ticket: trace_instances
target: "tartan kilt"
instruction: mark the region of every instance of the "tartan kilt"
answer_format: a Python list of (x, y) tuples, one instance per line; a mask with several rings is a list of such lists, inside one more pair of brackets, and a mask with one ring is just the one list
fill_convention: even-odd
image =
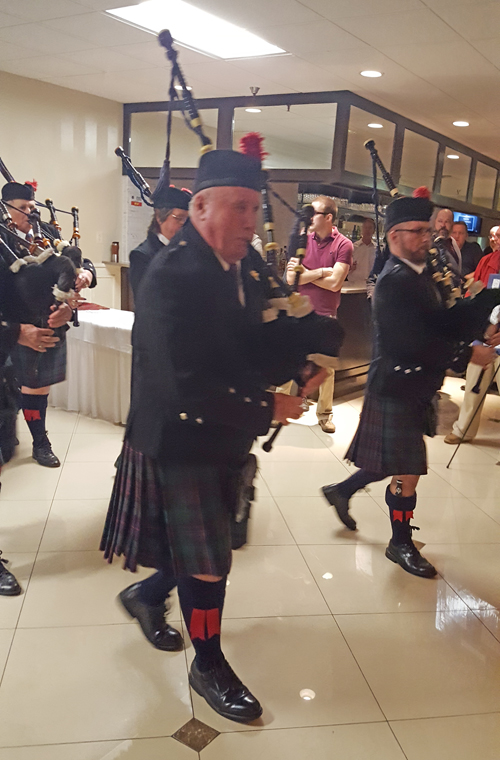
[(17, 344), (11, 355), (14, 366), (16, 378), (20, 386), (25, 386), (29, 388), (40, 388), (57, 384), (64, 381), (66, 377), (67, 345), (65, 333), (55, 332), (60, 341), (44, 353), (38, 352), (28, 347)]
[(231, 519), (234, 514), (239, 487), (240, 472), (227, 467), (207, 464), (174, 462), (160, 463), (135, 450), (125, 441), (123, 446), (100, 546), (105, 558), (111, 563), (114, 555), (124, 555), (124, 568), (135, 572), (138, 565), (169, 570), (176, 577), (201, 574), (223, 576), (229, 572), (231, 565)]
[(399, 399), (382, 397), (366, 392), (357, 431), (344, 458), (358, 467), (370, 471), (387, 475), (425, 475), (427, 471), (426, 449), (423, 434), (433, 435), (432, 424), (427, 404)]

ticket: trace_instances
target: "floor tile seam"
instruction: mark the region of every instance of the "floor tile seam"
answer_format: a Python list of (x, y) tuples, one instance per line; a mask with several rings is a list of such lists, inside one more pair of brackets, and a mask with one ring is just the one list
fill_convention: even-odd
[(423, 721), (423, 720), (427, 721), (442, 720), (448, 718), (452, 719), (456, 718), (475, 717), (483, 715), (498, 715), (500, 718), (500, 711), (496, 710), (492, 711), (484, 711), (476, 713), (462, 713), (450, 715), (435, 715), (426, 717), (402, 718), (388, 719), (389, 726), (391, 724), (408, 722)]
[(435, 618), (437, 611), (442, 616), (450, 616), (474, 614), (474, 610), (470, 609), (466, 604), (467, 609), (447, 610), (416, 610), (412, 611), (408, 610), (364, 613), (363, 612), (345, 613), (333, 613), (334, 618), (341, 617), (353, 617), (359, 615), (383, 616), (392, 615), (401, 618), (402, 616), (415, 615), (433, 615)]
[[(285, 524), (293, 540), (294, 544), (280, 544), (283, 545), (293, 545), (297, 546), (297, 542), (284, 515), (281, 510), (277, 500), (273, 494), (267, 482), (263, 476), (261, 471), (259, 470), (261, 476), (264, 481), (269, 492), (272, 500), (274, 504)], [(248, 546), (259, 545), (260, 547), (260, 544), (247, 544)], [(270, 546), (266, 544), (261, 546)], [(257, 491), (259, 486), (256, 486)], [(258, 501), (254, 503), (258, 504)]]
[(192, 718), (196, 718), (193, 697), (193, 690), (189, 681), (190, 664), (188, 660), (188, 649), (190, 649), (189, 645), (185, 645), (187, 641), (192, 646), (186, 624), (181, 613), (180, 626), (180, 632), (184, 642), (183, 652), (187, 676), (187, 682)]
[(338, 727), (351, 726), (378, 725), (388, 725), (389, 721), (384, 718), (379, 720), (355, 721), (327, 723), (321, 723), (314, 725), (306, 725), (280, 726), (275, 727), (271, 726), (265, 726), (253, 728), (242, 727), (238, 729), (234, 728), (232, 731), (230, 728), (222, 730), (219, 735), (239, 735), (245, 733), (251, 734), (268, 732), (289, 731), (301, 731), (301, 730)]
[(9, 659), (10, 655), (13, 645), (16, 632), (16, 629), (5, 629), (12, 631), (12, 635), (4, 665), (0, 672), (0, 688), (1, 690), (3, 680)]
[(347, 640), (335, 616), (331, 611), (329, 604), (321, 588), (315, 578), (312, 570), (302, 552), (301, 553), (306, 564), (326, 605), (329, 610), (337, 628), (351, 655), (375, 702), (384, 718), (387, 722), (387, 717), (369, 682), (367, 677), (363, 670)]
[[(470, 498), (466, 494), (462, 493), (458, 488), (454, 486), (447, 480), (443, 477), (435, 470), (433, 465), (428, 465), (428, 469), (436, 475), (441, 480), (454, 491), (459, 495), (466, 498)], [(453, 493), (452, 496), (454, 495)]]
[(497, 635), (491, 631), (481, 617), (477, 614), (475, 613), (482, 612), (486, 612), (486, 610), (472, 609), (471, 607), (471, 612), (473, 613), (476, 618), (496, 640), (500, 643), (500, 634), (498, 635)]
[(0, 750), (9, 749), (29, 749), (64, 746), (74, 746), (100, 744), (128, 741), (146, 741), (152, 739), (174, 739), (173, 734), (168, 735), (164, 734), (160, 735), (144, 736), (139, 737), (135, 736), (117, 737), (102, 739), (85, 739), (78, 741), (67, 741), (44, 743), (17, 745), (0, 745)]

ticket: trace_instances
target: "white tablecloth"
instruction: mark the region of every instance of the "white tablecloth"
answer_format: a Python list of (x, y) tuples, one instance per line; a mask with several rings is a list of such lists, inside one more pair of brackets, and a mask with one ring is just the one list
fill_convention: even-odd
[(109, 310), (79, 311), (80, 327), (71, 327), (67, 334), (68, 351), (67, 378), (65, 382), (52, 386), (49, 398), (49, 404), (71, 411), (78, 411), (85, 415), (110, 421), (125, 424), (130, 403), (131, 347), (131, 331), (134, 319), (134, 312), (109, 309)]

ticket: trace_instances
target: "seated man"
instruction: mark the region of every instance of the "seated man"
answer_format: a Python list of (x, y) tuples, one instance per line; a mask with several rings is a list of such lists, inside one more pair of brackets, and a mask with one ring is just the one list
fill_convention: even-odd
[(468, 230), (465, 222), (461, 221), (453, 222), (451, 236), (455, 241), (460, 249), (462, 266), (461, 267), (461, 273), (463, 277), (466, 277), (475, 271), (480, 260), (484, 255), (482, 250), (477, 242), (470, 242), (467, 240), (468, 234)]

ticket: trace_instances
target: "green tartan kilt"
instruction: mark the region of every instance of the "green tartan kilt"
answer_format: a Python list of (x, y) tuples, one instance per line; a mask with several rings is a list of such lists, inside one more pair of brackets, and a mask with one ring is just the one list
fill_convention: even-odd
[(29, 388), (41, 388), (63, 382), (66, 377), (67, 347), (65, 334), (58, 331), (56, 334), (60, 341), (44, 353), (38, 352), (28, 347), (17, 344), (11, 356), (15, 371), (16, 378), (20, 386), (25, 386)]
[(231, 566), (231, 521), (235, 512), (242, 471), (223, 466), (174, 462), (163, 464), (135, 450), (125, 440), (116, 476), (101, 543), (105, 558), (111, 563), (114, 555), (125, 555), (124, 568), (135, 571), (138, 565), (167, 569), (177, 577), (192, 575), (227, 575)]

